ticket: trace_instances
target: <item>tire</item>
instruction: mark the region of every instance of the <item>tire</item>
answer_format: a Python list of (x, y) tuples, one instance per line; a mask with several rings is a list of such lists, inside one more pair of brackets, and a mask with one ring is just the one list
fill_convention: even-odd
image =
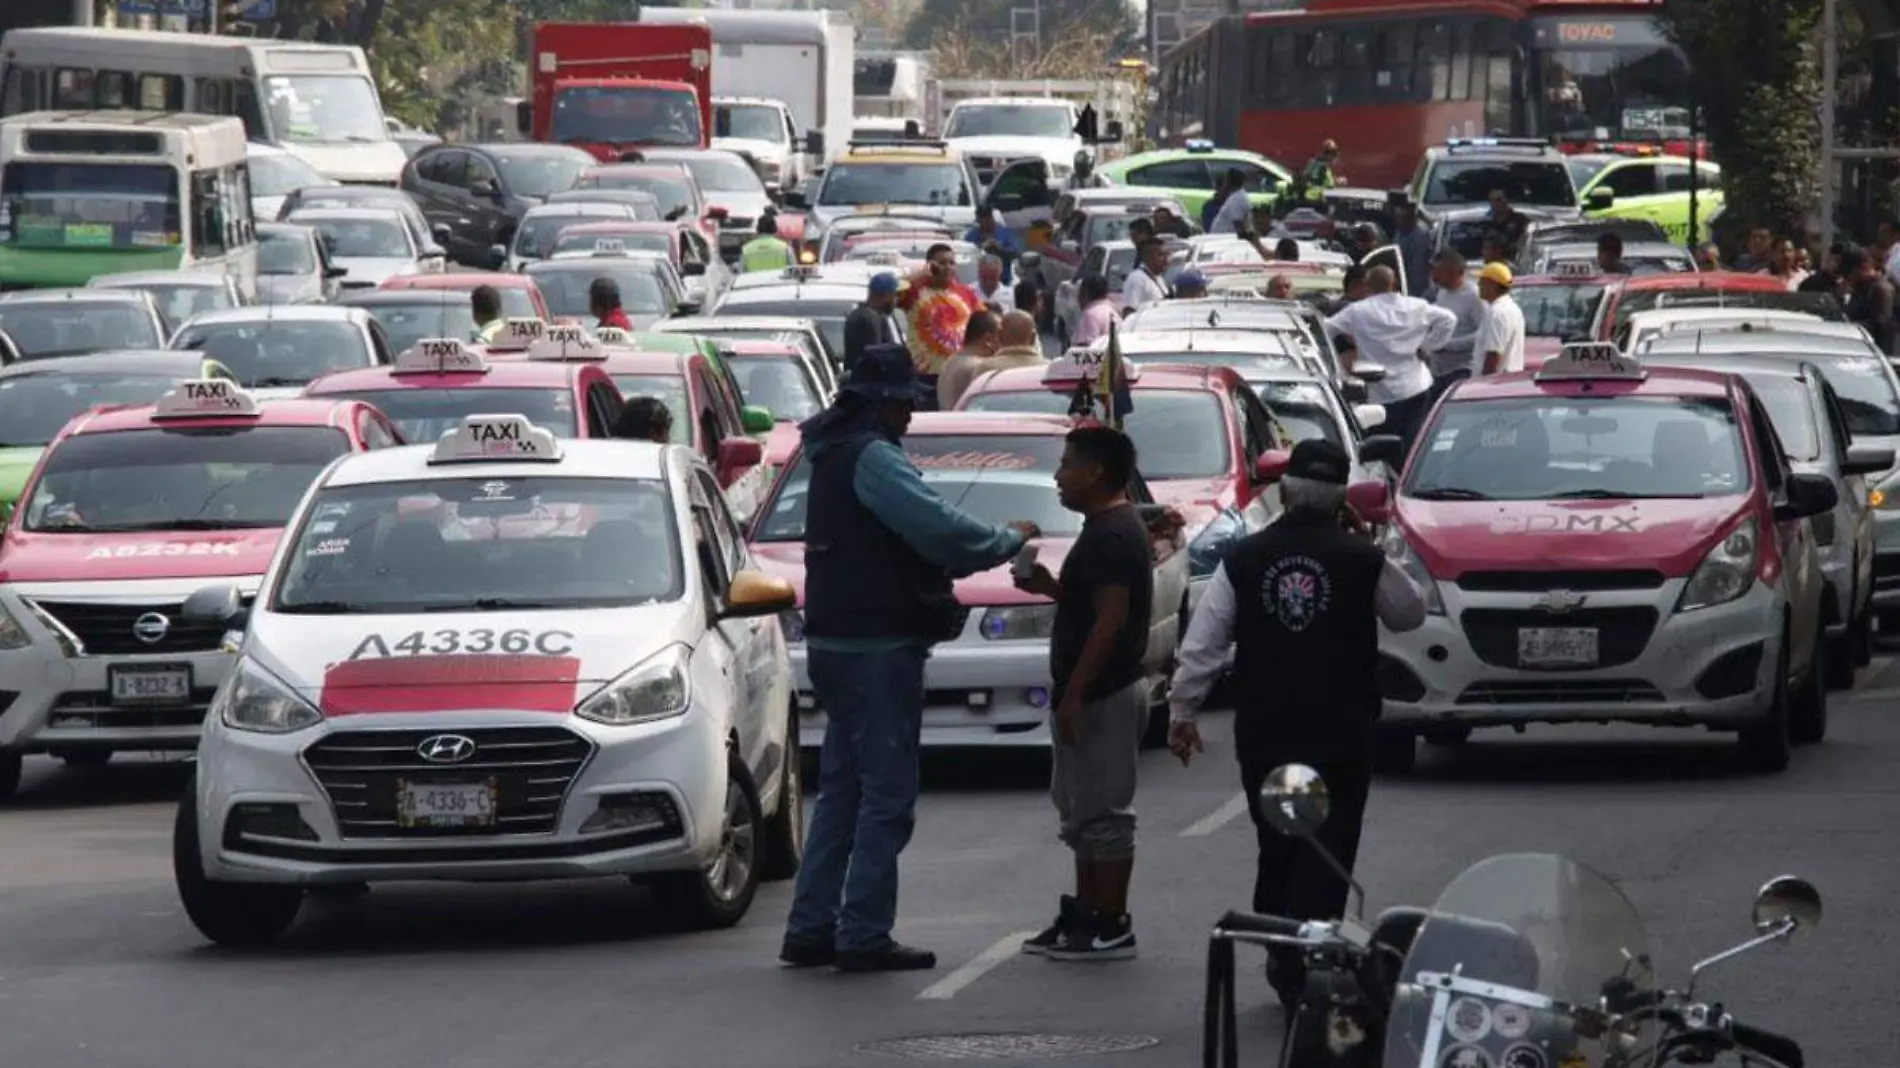
[(1889, 637), (1900, 636), (1900, 609), (1883, 609), (1876, 612), (1879, 630), (1881, 635)]
[(58, 756), (69, 769), (97, 769), (105, 767), (110, 761), (113, 755), (111, 750), (87, 749), (62, 753)]
[(1375, 772), (1390, 775), (1407, 775), (1415, 769), (1417, 748), (1415, 735), (1409, 730), (1393, 728), (1375, 728), (1373, 763)]
[(652, 880), (652, 889), (663, 910), (683, 926), (699, 930), (725, 928), (739, 923), (751, 906), (760, 878), (758, 839), (762, 820), (759, 801), (747, 767), (736, 754), (728, 753), (728, 779), (720, 846), (711, 863), (696, 870), (665, 873)]
[(1854, 663), (1857, 668), (1870, 667), (1874, 648), (1874, 615), (1871, 604), (1863, 607), (1852, 631), (1851, 645)]
[[(1792, 744), (1803, 745), (1821, 742), (1826, 736), (1828, 691), (1835, 673), (1835, 651), (1824, 641), (1816, 641), (1805, 680), (1789, 709), (1789, 733)], [(1842, 659), (1851, 665), (1851, 660), (1843, 655)], [(1849, 667), (1849, 686), (1852, 679), (1852, 671)]]
[[(1837, 639), (1821, 639), (1817, 646), (1817, 656), (1825, 660), (1825, 688), (1831, 690), (1849, 690), (1854, 685), (1856, 672), (1855, 641), (1855, 632), (1851, 625), (1848, 633)], [(1825, 646), (1824, 656), (1819, 650)]]
[(796, 707), (790, 711), (784, 766), (781, 776), (777, 811), (765, 824), (760, 867), (760, 879), (770, 881), (789, 879), (796, 875), (802, 860), (806, 830), (802, 798), (803, 762), (798, 746), (798, 728)]
[(16, 750), (0, 749), (0, 801), (10, 800), (17, 794), (21, 781), (23, 769), (23, 754)]
[(1738, 740), (1744, 762), (1752, 770), (1767, 773), (1777, 773), (1785, 770), (1791, 760), (1790, 711), (1791, 696), (1787, 670), (1791, 652), (1785, 623), (1776, 668), (1770, 683), (1775, 688), (1763, 722), (1742, 730)]
[(187, 785), (176, 815), (173, 838), (173, 864), (176, 887), (187, 916), (198, 930), (213, 943), (233, 947), (256, 947), (270, 944), (290, 928), (303, 904), (304, 889), (295, 885), (237, 883), (211, 880), (205, 876), (200, 850), (195, 776)]

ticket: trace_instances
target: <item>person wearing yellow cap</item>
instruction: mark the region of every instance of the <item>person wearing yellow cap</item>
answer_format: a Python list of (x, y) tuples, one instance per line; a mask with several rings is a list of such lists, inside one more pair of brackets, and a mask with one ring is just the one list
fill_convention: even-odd
[(1525, 324), (1523, 313), (1510, 294), (1514, 276), (1507, 265), (1494, 262), (1485, 265), (1479, 275), (1479, 297), (1486, 305), (1486, 313), (1473, 348), (1473, 377), (1524, 370)]

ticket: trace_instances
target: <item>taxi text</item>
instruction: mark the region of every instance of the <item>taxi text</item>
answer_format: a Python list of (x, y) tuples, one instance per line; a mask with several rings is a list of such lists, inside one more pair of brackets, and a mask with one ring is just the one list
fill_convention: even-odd
[(88, 553), (88, 559), (98, 559), (221, 555), (235, 556), (240, 555), (239, 545), (231, 543), (194, 542), (186, 543), (127, 545), (95, 548)]
[(573, 651), (576, 639), (573, 633), (559, 630), (535, 631), (524, 628), (501, 630), (486, 628), (413, 631), (399, 638), (373, 633), (363, 638), (347, 658), (351, 661), (402, 657), (462, 655), (478, 655), (498, 652), (511, 655), (567, 656)]
[(1502, 516), (1491, 521), (1490, 532), (1497, 534), (1641, 533), (1637, 516), (1595, 515), (1574, 515), (1564, 516), (1537, 515), (1524, 517)]

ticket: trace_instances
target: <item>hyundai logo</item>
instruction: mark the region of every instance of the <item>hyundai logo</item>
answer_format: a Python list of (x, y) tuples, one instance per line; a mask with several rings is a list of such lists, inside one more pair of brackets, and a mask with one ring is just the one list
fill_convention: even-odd
[(156, 644), (164, 640), (169, 632), (171, 622), (167, 616), (154, 612), (149, 612), (138, 617), (133, 623), (132, 630), (136, 639), (145, 644)]
[(466, 736), (445, 734), (427, 737), (417, 747), (418, 754), (426, 761), (439, 764), (452, 764), (466, 762), (476, 755), (476, 743)]

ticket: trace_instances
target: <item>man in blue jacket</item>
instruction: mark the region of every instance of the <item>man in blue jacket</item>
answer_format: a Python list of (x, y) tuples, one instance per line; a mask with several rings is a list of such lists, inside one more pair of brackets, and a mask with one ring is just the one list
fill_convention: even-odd
[(951, 580), (1007, 562), (1040, 532), (1032, 522), (995, 526), (957, 510), (926, 484), (899, 444), (918, 402), (927, 394), (904, 345), (867, 346), (831, 407), (801, 425), (803, 448), (811, 463), (806, 538), (805, 636), (810, 681), (827, 722), (820, 763), (820, 787), (780, 958), (793, 967), (832, 964), (844, 971), (914, 970), (935, 967), (935, 954), (893, 941), (900, 853), (912, 834), (918, 789), (924, 665), (930, 645), (952, 637), (959, 617)]

